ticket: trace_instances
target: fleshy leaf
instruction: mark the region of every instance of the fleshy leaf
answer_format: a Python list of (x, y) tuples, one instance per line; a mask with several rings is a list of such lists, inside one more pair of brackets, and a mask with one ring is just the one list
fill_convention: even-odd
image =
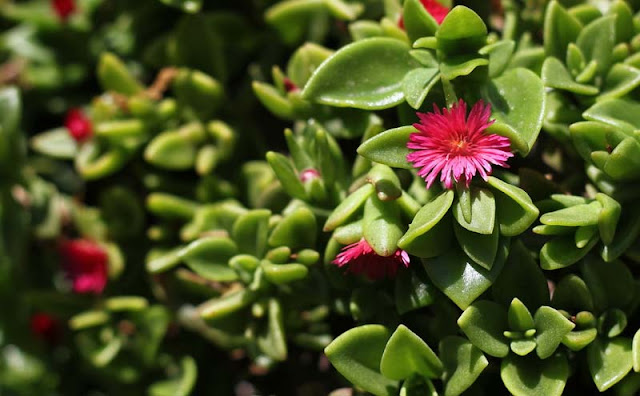
[(508, 329), (507, 316), (507, 312), (503, 307), (496, 303), (482, 300), (475, 302), (465, 310), (458, 320), (458, 324), (464, 333), (474, 345), (482, 350), (489, 355), (502, 358), (508, 355), (509, 351), (509, 340), (504, 336), (503, 332)]
[(348, 330), (338, 337), (325, 348), (325, 354), (337, 371), (353, 384), (377, 396), (395, 396), (398, 389), (398, 382), (386, 378), (379, 372), (380, 364), (386, 344), (391, 335), (388, 329), (380, 325), (365, 325)]
[(569, 333), (575, 326), (574, 324), (553, 308), (546, 306), (541, 306), (536, 312), (534, 317), (536, 332), (536, 344), (537, 342), (536, 353), (541, 359), (545, 359), (551, 356), (555, 351), (562, 341), (565, 335)]
[(461, 394), (472, 385), (489, 363), (486, 357), (482, 354), (481, 350), (465, 339), (461, 337), (453, 336), (448, 336), (440, 342), (440, 357), (444, 366), (444, 396), (457, 396)]
[(370, 38), (350, 44), (342, 48), (320, 65), (311, 77), (304, 89), (302, 94), (304, 98), (320, 103), (340, 107), (352, 107), (370, 110), (390, 108), (400, 103), (405, 99), (402, 90), (402, 81), (407, 73), (420, 65), (409, 54), (410, 47), (401, 41), (389, 38)]
[(388, 341), (381, 359), (380, 366), (380, 370), (383, 375), (388, 378), (397, 380), (401, 380), (409, 378), (414, 375), (418, 375), (430, 378), (439, 378), (443, 370), (442, 362), (427, 344), (423, 340), (404, 325), (400, 325), (392, 335)]
[(556, 355), (541, 361), (537, 357), (530, 355), (526, 357), (520, 357), (509, 354), (502, 362), (500, 371), (501, 377), (507, 389), (515, 396), (535, 396), (539, 395), (552, 396), (561, 396), (569, 376), (569, 366), (565, 357), (561, 355)]
[(614, 339), (597, 339), (591, 343), (587, 349), (587, 360), (590, 372), (594, 382), (600, 392), (604, 392), (624, 378), (631, 370), (633, 366), (632, 349), (632, 340), (627, 338), (619, 337)]

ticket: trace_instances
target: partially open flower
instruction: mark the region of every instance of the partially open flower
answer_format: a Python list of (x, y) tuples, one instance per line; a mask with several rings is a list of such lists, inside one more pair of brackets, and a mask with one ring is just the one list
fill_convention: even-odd
[(494, 122), (489, 120), (491, 113), (491, 106), (480, 101), (474, 105), (467, 119), (466, 116), (467, 106), (465, 102), (461, 100), (450, 109), (443, 109), (442, 113), (434, 103), (434, 113), (416, 113), (422, 122), (412, 125), (419, 131), (411, 134), (407, 147), (415, 151), (408, 154), (407, 159), (415, 168), (419, 168), (418, 175), (424, 178), (429, 189), (440, 174), (440, 180), (449, 189), (453, 188), (454, 183), (463, 182), (468, 187), (473, 177), (478, 174), (486, 181), (492, 170), (492, 165), (508, 167), (506, 161), (515, 155), (510, 151), (510, 143), (508, 138), (498, 135), (485, 133), (486, 129)]
[(299, 175), (300, 180), (304, 183), (311, 180), (319, 178), (321, 175), (316, 169), (310, 168), (301, 172)]
[(60, 336), (60, 324), (58, 320), (52, 316), (46, 313), (34, 313), (30, 319), (30, 328), (32, 333), (37, 337), (42, 339), (48, 343), (53, 344), (57, 342)]
[(85, 141), (91, 137), (93, 133), (93, 130), (91, 121), (80, 109), (74, 108), (69, 110), (66, 116), (64, 125), (68, 130), (73, 139), (79, 142)]
[(367, 242), (363, 237), (361, 240), (357, 242), (344, 247), (332, 262), (340, 267), (347, 266), (347, 271), (356, 274), (362, 274), (373, 280), (378, 280), (387, 277), (391, 278), (395, 276), (398, 270), (401, 266), (408, 267), (410, 262), (408, 253), (403, 250), (398, 249), (391, 255), (387, 257), (379, 256)]
[(108, 274), (108, 256), (104, 249), (96, 243), (92, 241), (84, 239), (77, 239), (63, 241), (60, 246), (60, 252), (62, 256), (64, 269), (68, 278), (72, 281), (72, 288), (75, 293), (86, 294), (90, 293), (95, 294), (101, 294), (107, 284)]
[(75, 0), (51, 0), (51, 4), (55, 12), (62, 21), (66, 22), (70, 15), (75, 12), (76, 8)]
[[(441, 24), (444, 19), (447, 15), (450, 10), (436, 0), (419, 0), (429, 14), (435, 19), (438, 24)], [(398, 24), (400, 28), (404, 28), (404, 21), (402, 17), (401, 17)]]

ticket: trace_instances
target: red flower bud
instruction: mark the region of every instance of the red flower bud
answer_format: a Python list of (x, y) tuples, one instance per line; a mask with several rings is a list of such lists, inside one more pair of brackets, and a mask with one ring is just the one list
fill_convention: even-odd
[(46, 313), (34, 313), (30, 319), (30, 328), (32, 333), (37, 337), (42, 339), (48, 343), (55, 344), (59, 339), (61, 330), (59, 321), (54, 317)]
[(68, 130), (73, 139), (79, 142), (85, 141), (92, 136), (93, 132), (92, 124), (90, 119), (79, 109), (73, 108), (68, 111), (65, 121), (64, 125)]
[(76, 7), (75, 0), (51, 0), (51, 4), (54, 10), (57, 15), (63, 22), (67, 21), (68, 17), (76, 11)]
[(108, 258), (107, 254), (103, 248), (95, 242), (85, 239), (65, 240), (60, 245), (60, 252), (63, 259), (63, 267), (67, 277), (71, 280), (74, 293), (86, 294), (88, 293), (97, 294), (101, 294), (107, 284), (108, 276)]

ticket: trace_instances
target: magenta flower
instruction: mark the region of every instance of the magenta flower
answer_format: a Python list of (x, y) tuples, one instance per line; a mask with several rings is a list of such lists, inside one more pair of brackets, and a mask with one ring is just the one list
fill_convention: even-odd
[(367, 242), (363, 237), (361, 240), (357, 242), (344, 247), (342, 250), (332, 262), (340, 267), (348, 266), (347, 271), (356, 274), (363, 274), (372, 280), (378, 280), (387, 277), (391, 278), (395, 276), (400, 266), (408, 267), (410, 261), (408, 253), (402, 249), (398, 249), (391, 255), (387, 257), (379, 256)]
[(508, 167), (507, 160), (515, 155), (510, 151), (509, 138), (484, 132), (494, 121), (489, 121), (491, 110), (490, 105), (480, 101), (474, 105), (467, 119), (467, 104), (460, 99), (459, 103), (441, 112), (434, 103), (434, 113), (416, 113), (422, 122), (412, 125), (419, 131), (411, 134), (407, 147), (415, 151), (408, 154), (407, 159), (415, 168), (420, 168), (418, 175), (424, 178), (429, 189), (440, 173), (440, 180), (449, 189), (453, 188), (454, 182), (463, 182), (468, 187), (472, 179), (477, 173), (486, 181), (491, 173), (492, 165)]
[(75, 293), (84, 294), (90, 293), (95, 294), (101, 294), (107, 284), (108, 276), (108, 258), (107, 254), (103, 248), (95, 242), (84, 239), (62, 241), (59, 249), (64, 262), (64, 267), (67, 277), (72, 281), (72, 288)]
[(76, 11), (76, 7), (75, 0), (51, 0), (51, 4), (55, 12), (62, 21), (66, 22), (70, 15)]
[(82, 142), (90, 138), (93, 134), (93, 129), (91, 121), (83, 112), (81, 109), (75, 108), (71, 108), (67, 113), (64, 124), (72, 138), (78, 142)]

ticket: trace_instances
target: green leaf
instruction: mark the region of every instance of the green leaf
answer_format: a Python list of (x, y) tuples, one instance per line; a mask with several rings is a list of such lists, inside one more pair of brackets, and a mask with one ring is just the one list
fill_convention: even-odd
[(510, 348), (516, 355), (521, 356), (526, 356), (534, 350), (536, 346), (536, 342), (530, 339), (518, 339), (510, 341)]
[(423, 264), (429, 276), (436, 286), (456, 304), (462, 309), (466, 308), (489, 288), (497, 278), (501, 271), (508, 253), (508, 245), (509, 241), (502, 239), (498, 251), (498, 255), (490, 272), (472, 261), (464, 253), (457, 251), (449, 251), (444, 254), (433, 259), (423, 259)]
[(467, 256), (473, 260), (476, 263), (488, 270), (491, 270), (497, 254), (500, 235), (497, 227), (495, 227), (492, 234), (486, 235), (471, 232), (460, 226), (459, 226), (457, 222), (454, 225), (454, 232), (458, 243)]
[(599, 214), (598, 219), (598, 226), (601, 238), (604, 244), (607, 245), (611, 244), (614, 238), (617, 226), (621, 213), (621, 206), (617, 201), (605, 194), (601, 193), (596, 193), (596, 200), (602, 205), (602, 209)]
[(403, 314), (423, 307), (428, 306), (435, 302), (437, 291), (434, 285), (428, 279), (424, 273), (419, 268), (415, 268), (410, 271), (400, 271), (397, 275), (395, 281), (395, 300), (396, 308), (399, 314)]
[(444, 396), (457, 396), (461, 394), (474, 383), (489, 363), (486, 357), (482, 354), (481, 350), (462, 337), (450, 336), (443, 339), (440, 343), (440, 357), (443, 363), (444, 369), (443, 382), (444, 380)]
[(129, 96), (137, 94), (143, 91), (144, 89), (141, 83), (131, 75), (122, 61), (115, 55), (111, 53), (103, 53), (100, 58), (98, 64), (97, 76), (104, 91), (110, 91)]
[(30, 145), (33, 150), (41, 154), (56, 158), (65, 159), (71, 159), (75, 157), (78, 151), (78, 144), (71, 136), (69, 132), (66, 128), (57, 128), (52, 130), (41, 133), (31, 138)]
[(593, 311), (594, 308), (592, 295), (586, 283), (578, 276), (573, 274), (569, 274), (563, 278), (557, 283), (553, 297), (553, 305), (554, 307), (568, 311)]
[(402, 196), (403, 193), (401, 184), (399, 179), (393, 170), (386, 165), (376, 164), (372, 168), (367, 175), (367, 180), (375, 187), (378, 199), (382, 201), (394, 201)]
[(533, 356), (521, 357), (510, 355), (502, 360), (500, 371), (502, 380), (507, 389), (515, 396), (536, 396), (540, 395), (551, 396), (561, 396), (565, 387), (569, 374), (569, 366), (565, 357), (561, 355), (556, 355), (542, 361)]
[(188, 267), (201, 276), (209, 280), (226, 282), (235, 280), (238, 277), (235, 271), (228, 266), (228, 262), (237, 252), (237, 248), (234, 242), (230, 238), (212, 237), (204, 237), (191, 243), (181, 250), (178, 254)]
[(597, 95), (599, 91), (597, 87), (585, 84), (581, 84), (575, 81), (573, 77), (559, 59), (553, 57), (549, 57), (545, 61), (542, 68), (542, 80), (545, 86), (581, 95), (590, 96)]
[(380, 363), (380, 372), (386, 377), (391, 379), (400, 380), (408, 379), (414, 375), (430, 378), (439, 378), (443, 371), (443, 366), (441, 361), (428, 345), (417, 335), (405, 326), (400, 324), (391, 336), (386, 345)]
[(534, 320), (530, 312), (524, 304), (518, 298), (514, 298), (509, 306), (507, 318), (508, 318), (509, 329), (513, 331), (524, 332), (534, 328)]
[(584, 280), (592, 294), (596, 312), (600, 312), (610, 308), (617, 308), (626, 310), (632, 302), (636, 288), (633, 276), (628, 267), (623, 263), (619, 261), (615, 261), (607, 263), (596, 256), (590, 255), (583, 263), (581, 269)]
[(463, 210), (460, 204), (460, 200), (456, 200), (453, 205), (453, 215), (457, 222), (463, 227), (472, 232), (487, 235), (492, 234), (495, 226), (495, 213), (496, 209), (494, 196), (488, 189), (478, 188), (474, 188), (470, 190), (471, 194), (471, 220), (467, 222), (463, 215)]
[(499, 224), (501, 234), (507, 236), (515, 236), (520, 234), (530, 227), (537, 218), (539, 213), (538, 209), (533, 203), (528, 194), (520, 188), (505, 182), (495, 177), (489, 176), (488, 183), (492, 188), (496, 202), (497, 219)]
[(298, 87), (303, 87), (320, 64), (333, 54), (333, 51), (314, 43), (308, 42), (301, 46), (291, 57), (287, 65), (286, 74)]
[(299, 280), (304, 279), (307, 275), (309, 271), (307, 266), (298, 263), (284, 264), (274, 264), (264, 259), (261, 263), (261, 267), (263, 268), (265, 277), (271, 282), (277, 284), (285, 284)]
[(598, 102), (583, 112), (583, 117), (590, 121), (598, 121), (603, 123), (620, 129), (625, 133), (630, 134), (635, 130), (640, 128), (640, 103), (626, 99), (611, 99)]
[(633, 358), (633, 368), (635, 372), (640, 372), (640, 328), (636, 333), (633, 338), (632, 344)]
[(98, 144), (93, 141), (88, 141), (82, 145), (75, 159), (75, 167), (82, 177), (86, 180), (94, 180), (102, 178), (112, 174), (121, 169), (125, 164), (129, 156), (124, 150), (115, 148), (102, 152)]
[(395, 168), (412, 169), (412, 165), (407, 160), (407, 156), (410, 152), (407, 146), (410, 135), (418, 131), (412, 126), (404, 126), (385, 131), (363, 142), (357, 150), (358, 154), (372, 161)]
[(175, 34), (171, 48), (174, 65), (189, 67), (191, 69), (196, 69), (214, 78), (224, 81), (226, 74), (223, 51), (223, 43), (221, 39), (207, 19), (203, 14), (193, 14), (189, 15), (184, 15), (179, 21), (176, 27)]
[(325, 354), (337, 371), (353, 384), (377, 396), (395, 396), (399, 386), (398, 382), (386, 378), (379, 372), (380, 364), (386, 344), (391, 336), (389, 330), (380, 325), (363, 325), (349, 330), (338, 337), (329, 345), (325, 349)]
[(540, 267), (546, 270), (555, 270), (567, 267), (574, 264), (584, 257), (594, 246), (598, 242), (599, 238), (595, 236), (582, 248), (577, 248), (574, 236), (560, 236), (546, 243), (542, 248), (540, 252)]
[(256, 209), (248, 212), (240, 216), (235, 222), (231, 234), (238, 247), (240, 253), (252, 254), (256, 257), (262, 257), (266, 251), (267, 247), (267, 240), (269, 229), (269, 219), (272, 213), (268, 210), (262, 209)]
[(609, 70), (603, 83), (602, 88), (602, 92), (596, 100), (601, 101), (609, 99), (619, 98), (625, 96), (640, 86), (640, 70), (634, 67), (625, 64), (617, 63)]
[(405, 30), (411, 42), (423, 37), (433, 36), (435, 34), (439, 27), (437, 22), (429, 12), (425, 8), (419, 0), (408, 0), (404, 3), (403, 12), (403, 21)]
[(317, 235), (317, 225), (315, 217), (312, 211), (305, 207), (300, 207), (295, 210), (287, 214), (276, 226), (271, 233), (268, 240), (269, 245), (273, 247), (283, 246), (287, 246), (293, 250), (297, 250), (303, 248), (311, 248), (315, 246)]
[(194, 359), (189, 356), (184, 356), (181, 361), (179, 374), (174, 374), (171, 379), (154, 383), (148, 389), (149, 396), (188, 396), (191, 394), (196, 383), (197, 375), (197, 365)]
[(202, 4), (202, 0), (159, 0), (163, 3), (170, 6), (181, 9), (182, 11), (190, 13), (195, 13), (200, 11)]
[(602, 76), (609, 71), (612, 60), (612, 53), (615, 42), (615, 16), (608, 16), (599, 18), (585, 26), (577, 37), (576, 44), (582, 51), (588, 64), (591, 61), (596, 61), (598, 75)]
[(516, 297), (532, 310), (549, 303), (549, 291), (546, 278), (538, 265), (522, 242), (518, 241), (512, 244), (507, 261), (503, 269), (492, 288), (493, 295), (495, 301), (506, 306)]
[(319, 66), (306, 85), (301, 95), (306, 99), (320, 103), (340, 107), (352, 107), (369, 110), (383, 109), (392, 107), (404, 101), (404, 95), (402, 91), (402, 81), (407, 73), (420, 65), (409, 55), (410, 47), (401, 41), (388, 38), (370, 38), (353, 43), (343, 47)]
[(541, 306), (536, 312), (534, 317), (536, 333), (535, 341), (537, 345), (536, 350), (537, 355), (542, 359), (546, 359), (552, 355), (565, 337), (576, 325), (570, 321), (559, 312), (552, 308), (547, 306)]
[(338, 205), (331, 214), (325, 223), (323, 230), (325, 231), (331, 231), (348, 221), (365, 203), (366, 200), (374, 193), (374, 186), (368, 183), (351, 194)]
[(283, 318), (282, 308), (278, 300), (272, 297), (268, 302), (268, 322), (265, 330), (256, 336), (256, 342), (260, 350), (273, 359), (277, 361), (284, 361), (287, 357), (287, 348)]
[(205, 319), (212, 319), (224, 317), (237, 311), (249, 305), (254, 302), (257, 296), (253, 291), (246, 289), (242, 289), (210, 300), (205, 302), (198, 307), (198, 311), (201, 317)]
[(407, 231), (398, 242), (398, 246), (403, 249), (410, 244), (420, 236), (426, 233), (442, 220), (453, 203), (454, 193), (452, 190), (445, 190), (421, 208), (415, 216)]
[(439, 49), (444, 52), (447, 56), (459, 54), (466, 54), (474, 52), (480, 49), (485, 44), (487, 33), (487, 28), (482, 19), (472, 10), (464, 6), (456, 6), (450, 11), (442, 22), (436, 34)]
[(496, 303), (489, 301), (476, 301), (463, 312), (457, 322), (461, 330), (474, 345), (491, 356), (503, 358), (509, 353), (509, 340), (504, 336), (503, 332), (508, 329), (507, 316), (506, 310), (501, 306)]
[(479, 50), (480, 55), (489, 55), (489, 76), (495, 78), (502, 74), (507, 68), (512, 58), (516, 45), (514, 41), (510, 40), (503, 40), (488, 45)]
[(478, 57), (475, 55), (456, 55), (458, 56), (453, 56), (446, 59), (440, 64), (440, 71), (443, 78), (448, 81), (452, 80), (458, 77), (466, 76), (472, 73), (477, 67), (489, 65), (489, 60), (484, 58)]
[[(417, 68), (406, 74), (402, 82), (402, 87), (406, 101), (413, 109), (419, 109), (422, 105), (428, 94), (435, 84), (440, 81), (437, 68)], [(418, 2), (418, 0), (409, 0), (414, 2)]]
[(598, 218), (603, 205), (596, 201), (588, 204), (583, 204), (572, 206), (542, 215), (540, 219), (541, 223), (548, 225), (575, 227), (594, 225), (598, 224)]
[(564, 59), (569, 43), (575, 42), (582, 28), (581, 22), (567, 12), (557, 1), (552, 1), (547, 8), (544, 20), (544, 45), (547, 56), (554, 56), (559, 59)]
[(516, 68), (507, 71), (499, 77), (492, 80), (482, 88), (482, 95), (492, 106), (492, 118), (511, 128), (522, 144), (516, 145), (517, 141), (511, 139), (512, 148), (518, 150), (523, 156), (527, 155), (536, 141), (542, 125), (546, 97), (542, 80), (534, 72), (521, 68)]
[(277, 117), (285, 119), (290, 119), (294, 118), (294, 111), (292, 105), (289, 100), (282, 95), (276, 88), (271, 85), (257, 81), (252, 82), (252, 88), (254, 93), (260, 102), (271, 112)]
[(203, 121), (208, 120), (220, 107), (224, 102), (224, 88), (218, 81), (206, 74), (197, 70), (181, 69), (178, 73), (173, 81), (172, 86), (178, 105), (186, 114), (195, 116)]
[(382, 201), (374, 197), (370, 197), (365, 203), (363, 221), (363, 236), (368, 243), (378, 255), (385, 257), (390, 256), (395, 253), (398, 247), (398, 241), (402, 237), (404, 226), (400, 216), (400, 211), (398, 205), (393, 201)]
[(631, 370), (633, 365), (632, 340), (627, 338), (620, 337), (612, 339), (597, 339), (590, 344), (587, 349), (587, 361), (592, 378), (597, 387), (600, 392), (604, 392), (624, 378)]
[(156, 136), (147, 146), (144, 153), (144, 157), (146, 161), (153, 165), (163, 169), (174, 170), (186, 170), (193, 167), (196, 159), (197, 149), (193, 142), (177, 131), (166, 131)]

